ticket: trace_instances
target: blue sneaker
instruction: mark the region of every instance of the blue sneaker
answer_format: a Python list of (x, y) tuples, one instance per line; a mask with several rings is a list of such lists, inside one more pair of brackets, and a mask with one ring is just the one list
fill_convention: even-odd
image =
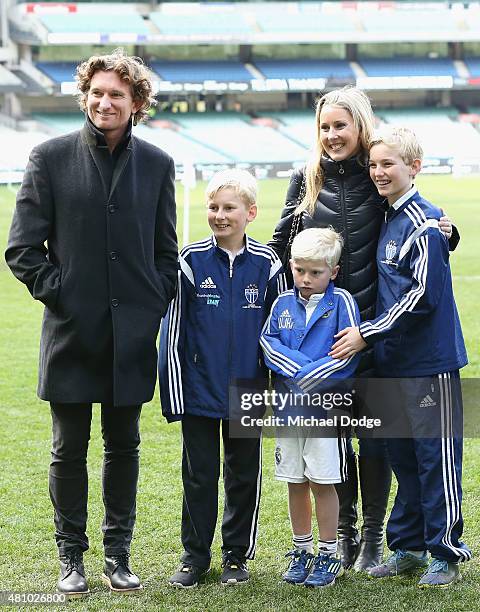
[(307, 587), (321, 587), (332, 586), (335, 582), (336, 579), (344, 574), (344, 570), (341, 559), (321, 552), (314, 560), (313, 567), (308, 577), (303, 584)]
[(310, 572), (314, 559), (314, 555), (303, 550), (301, 551), (295, 549), (287, 553), (284, 557), (292, 557), (287, 571), (282, 576), (282, 578), (285, 582), (293, 584), (303, 584)]
[(418, 584), (419, 588), (427, 588), (432, 587), (445, 588), (461, 579), (459, 568), (459, 564), (455, 562), (449, 562), (441, 559), (433, 558), (429, 566), (426, 571), (422, 576)]
[(384, 563), (369, 569), (369, 577), (380, 578), (396, 576), (402, 574), (408, 574), (414, 572), (419, 569), (423, 569), (427, 567), (428, 563), (427, 558), (427, 552), (423, 552), (423, 556), (419, 557), (405, 550), (397, 549), (391, 555)]

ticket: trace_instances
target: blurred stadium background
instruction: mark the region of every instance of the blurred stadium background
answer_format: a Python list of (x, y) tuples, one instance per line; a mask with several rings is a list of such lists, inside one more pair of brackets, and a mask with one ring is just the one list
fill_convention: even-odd
[(130, 1), (24, 2), (1, 0), (0, 31), (0, 183), (20, 182), (32, 146), (45, 139), (78, 128), (83, 122), (75, 100), (74, 70), (78, 62), (96, 53), (105, 53), (121, 45), (128, 52), (142, 57), (155, 73), (158, 105), (148, 124), (136, 128), (137, 135), (167, 150), (176, 160), (178, 178), (193, 165), (198, 179), (206, 179), (219, 167), (235, 165), (254, 168), (258, 177), (284, 177), (307, 158), (314, 133), (313, 103), (320, 93), (348, 84), (356, 84), (370, 94), (379, 123), (399, 123), (412, 126), (423, 142), (426, 156), (424, 173), (466, 174), (480, 172), (480, 2), (329, 1), (325, 2), (134, 2)]

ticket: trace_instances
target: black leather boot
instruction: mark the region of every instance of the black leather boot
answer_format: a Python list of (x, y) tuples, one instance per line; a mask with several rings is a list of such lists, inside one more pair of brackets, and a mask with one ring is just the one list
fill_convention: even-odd
[(129, 553), (124, 554), (105, 556), (105, 567), (102, 576), (102, 581), (107, 584), (112, 591), (123, 593), (128, 593), (139, 590), (143, 588), (137, 575), (132, 572), (129, 565)]
[(354, 566), (355, 571), (367, 571), (382, 562), (383, 551), (384, 522), (391, 484), (392, 472), (387, 457), (359, 457), (359, 464), (360, 486), (362, 501), (363, 525), (359, 553)]
[(83, 560), (83, 553), (77, 550), (60, 556), (60, 577), (57, 584), (58, 591), (68, 596), (68, 598), (76, 598), (86, 595), (90, 592), (86, 581)]
[(356, 559), (358, 552), (358, 548), (360, 539), (356, 525), (357, 521), (358, 481), (356, 456), (352, 455), (347, 458), (347, 464), (348, 480), (344, 483), (337, 484), (335, 485), (339, 500), (338, 544), (338, 556), (341, 557), (344, 568), (348, 569), (352, 567)]

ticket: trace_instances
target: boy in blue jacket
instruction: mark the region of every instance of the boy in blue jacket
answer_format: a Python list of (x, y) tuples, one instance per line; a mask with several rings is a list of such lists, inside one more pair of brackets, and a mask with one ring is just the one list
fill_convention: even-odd
[(261, 478), (261, 441), (259, 437), (241, 438), (229, 436), (229, 386), (237, 379), (257, 379), (264, 376), (259, 345), (259, 336), (271, 305), (279, 293), (286, 288), (282, 265), (272, 249), (246, 236), (246, 225), (255, 219), (257, 190), (255, 178), (244, 170), (226, 170), (215, 174), (206, 189), (208, 223), (214, 235), (183, 248), (179, 257), (179, 279), (177, 293), (161, 326), (159, 363), (160, 394), (163, 414), (169, 422), (181, 420), (183, 444), (182, 475), (184, 496), (183, 501), (181, 536), (184, 549), (179, 570), (168, 580), (171, 585), (184, 588), (195, 587), (209, 569), (211, 558), (211, 547), (217, 519), (218, 483), (220, 472), (220, 431), (223, 439), (224, 457), (223, 468), (225, 499), (222, 527), (223, 572), (219, 581), (226, 586), (248, 581), (247, 559), (253, 559), (256, 545)]
[[(260, 341), (267, 366), (276, 375), (275, 388), (312, 398), (325, 379), (347, 378), (353, 375), (358, 363), (358, 358), (351, 356), (344, 359), (334, 359), (328, 355), (335, 334), (346, 326), (358, 325), (360, 318), (357, 304), (347, 291), (333, 287), (344, 240), (332, 228), (310, 228), (299, 233), (293, 241), (291, 249), (291, 267), (295, 287), (278, 297), (266, 322)], [(312, 431), (293, 426), (288, 429), (288, 437), (277, 436), (275, 457), (277, 478), (288, 483), (289, 512), (293, 534), (293, 550), (286, 554), (291, 560), (283, 578), (286, 582), (311, 587), (331, 586), (343, 572), (342, 560), (336, 557), (337, 547), (336, 539), (339, 505), (335, 485), (346, 480), (346, 455), (345, 438), (318, 436)], [(319, 534), (318, 555), (314, 555), (311, 516), (312, 512), (310, 490), (314, 497)]]
[[(379, 282), (376, 318), (340, 332), (331, 352), (332, 357), (345, 358), (374, 343), (377, 370), (381, 377), (395, 378), (389, 382), (387, 401), (391, 414), (404, 414), (412, 433), (409, 438), (389, 438), (387, 443), (390, 460), (398, 482), (398, 491), (387, 527), (387, 543), (393, 554), (385, 563), (370, 570), (370, 575), (379, 578), (410, 572), (419, 568), (427, 568), (419, 582), (420, 587), (446, 587), (459, 579), (459, 562), (469, 560), (472, 552), (460, 540), (463, 529), (461, 509), (462, 437), (462, 400), (459, 382), (459, 369), (467, 364), (467, 356), (453, 294), (447, 240), (438, 227), (441, 210), (422, 198), (412, 183), (421, 166), (423, 152), (413, 132), (402, 128), (394, 128), (380, 133), (370, 144), (370, 174), (380, 194), (387, 198), (389, 206), (381, 232), (377, 252)], [(428, 566), (427, 551), (433, 558)]]

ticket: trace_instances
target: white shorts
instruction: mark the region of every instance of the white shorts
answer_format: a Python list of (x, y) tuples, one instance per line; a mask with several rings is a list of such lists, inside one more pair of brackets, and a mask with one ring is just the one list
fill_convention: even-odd
[(320, 484), (332, 484), (344, 482), (346, 478), (346, 438), (331, 438), (309, 437), (305, 428), (291, 428), (289, 437), (277, 437), (275, 453), (275, 475), (277, 479), (293, 483), (302, 483), (308, 480)]

